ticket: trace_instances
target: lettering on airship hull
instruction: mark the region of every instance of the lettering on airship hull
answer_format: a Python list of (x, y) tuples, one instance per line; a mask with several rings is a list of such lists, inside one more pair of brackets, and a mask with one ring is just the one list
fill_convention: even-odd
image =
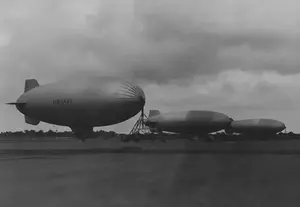
[(72, 99), (55, 99), (54, 101), (53, 99), (53, 104), (56, 105), (63, 105), (72, 104)]

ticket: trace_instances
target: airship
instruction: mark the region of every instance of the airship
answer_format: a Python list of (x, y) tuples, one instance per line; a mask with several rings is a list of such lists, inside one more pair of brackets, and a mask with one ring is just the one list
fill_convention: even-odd
[(195, 135), (201, 137), (213, 138), (208, 134), (222, 130), (228, 127), (233, 119), (224, 114), (219, 112), (199, 110), (182, 111), (176, 112), (165, 113), (161, 113), (157, 110), (150, 110), (149, 117), (145, 122), (145, 125), (149, 127), (152, 132), (167, 132), (176, 133), (184, 135)]
[(18, 98), (16, 102), (6, 103), (11, 105), (15, 105), (18, 110), (25, 116), (25, 123), (33, 125), (38, 125), (41, 121), (50, 124), (69, 127), (78, 139), (85, 141), (92, 133), (94, 127), (108, 126), (123, 122), (131, 118), (141, 111), (145, 104), (145, 95), (140, 86), (131, 82), (114, 77), (92, 76), (76, 76), (78, 77), (67, 78), (54, 82), (43, 85), (40, 85), (36, 79), (29, 79), (25, 80), (25, 84), (24, 93)]
[(286, 127), (284, 123), (280, 121), (272, 119), (266, 119), (263, 118), (259, 119), (254, 119), (236, 120), (231, 123), (228, 129), (224, 131), (228, 134), (237, 133), (247, 135), (274, 135), (284, 130)]

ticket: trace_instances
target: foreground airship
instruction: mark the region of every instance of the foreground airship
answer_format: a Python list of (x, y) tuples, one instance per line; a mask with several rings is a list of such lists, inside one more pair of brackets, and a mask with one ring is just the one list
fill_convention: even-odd
[(15, 102), (6, 104), (14, 105), (21, 113), (25, 115), (25, 122), (32, 125), (37, 125), (41, 121), (51, 124), (70, 127), (76, 136), (83, 141), (91, 135), (94, 127), (106, 126), (116, 124), (124, 121), (134, 116), (141, 111), (145, 104), (145, 96), (143, 90), (137, 85), (130, 82), (111, 77), (83, 76), (81, 77), (74, 77), (43, 85), (41, 85), (34, 79), (29, 79), (25, 81), (25, 86), (24, 93)]
[(285, 124), (279, 121), (271, 119), (247, 119), (243, 120), (236, 120), (231, 123), (229, 128), (225, 130), (227, 134), (238, 133), (246, 135), (273, 135), (284, 130), (286, 128)]
[(164, 131), (167, 132), (171, 132), (180, 134), (184, 135), (188, 135), (205, 136), (211, 138), (208, 133), (216, 132), (224, 129), (228, 127), (232, 121), (232, 119), (226, 115), (222, 113), (211, 111), (185, 111), (166, 113), (161, 113), (157, 110), (150, 110), (149, 117), (145, 122), (145, 125), (149, 127), (152, 132), (157, 132), (159, 133)]

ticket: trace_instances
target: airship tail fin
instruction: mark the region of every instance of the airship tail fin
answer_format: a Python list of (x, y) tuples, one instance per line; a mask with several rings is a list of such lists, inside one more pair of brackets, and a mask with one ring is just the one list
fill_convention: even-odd
[(24, 102), (10, 102), (5, 104), (9, 105), (13, 105), (18, 106), (19, 105), (23, 105), (26, 103)]
[(149, 117), (155, 116), (160, 114), (160, 111), (158, 110), (150, 110), (149, 115)]
[(28, 124), (34, 125), (38, 125), (40, 121), (30, 117), (26, 116), (25, 117), (25, 122)]
[(25, 85), (24, 92), (26, 92), (30, 90), (39, 86), (39, 84), (37, 80), (35, 79), (29, 79), (25, 80)]

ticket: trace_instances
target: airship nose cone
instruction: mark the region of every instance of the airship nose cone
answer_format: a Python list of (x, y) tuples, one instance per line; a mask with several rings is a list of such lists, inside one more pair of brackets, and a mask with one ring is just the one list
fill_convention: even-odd
[(131, 103), (140, 107), (141, 108), (143, 108), (145, 104), (146, 100), (145, 95), (143, 91), (139, 86), (129, 82), (126, 82), (121, 85), (120, 89), (117, 94), (118, 94), (118, 98), (128, 103)]
[(139, 86), (135, 86), (135, 90), (136, 89), (134, 93), (134, 98), (133, 98), (135, 102), (136, 102), (143, 107), (144, 107), (146, 101), (144, 92), (143, 91)]
[(141, 90), (136, 94), (136, 98), (139, 103), (143, 106), (144, 106), (146, 101), (144, 92), (143, 91), (140, 87), (139, 89)]

